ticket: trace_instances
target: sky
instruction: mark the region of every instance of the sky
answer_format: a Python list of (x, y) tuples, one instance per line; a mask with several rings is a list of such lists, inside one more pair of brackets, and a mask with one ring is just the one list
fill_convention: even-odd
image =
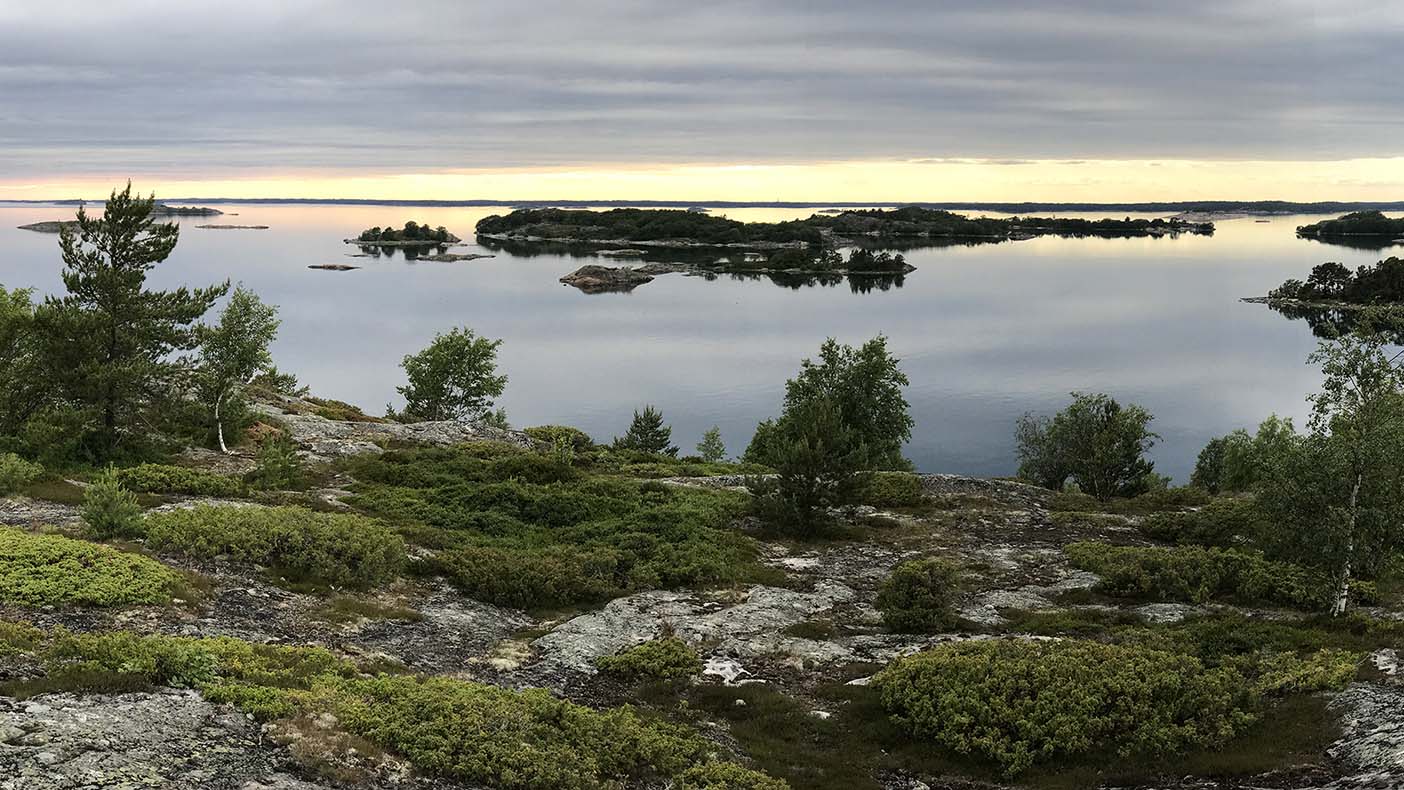
[(259, 0), (212, 4), (137, 1), (0, 0), (0, 199), (95, 198), (130, 178), (139, 189), (169, 196), (549, 199), (1103, 201), (1223, 199), (1404, 200), (1404, 16), (1397, 0), (1240, 0), (900, 1), (634, 2)]

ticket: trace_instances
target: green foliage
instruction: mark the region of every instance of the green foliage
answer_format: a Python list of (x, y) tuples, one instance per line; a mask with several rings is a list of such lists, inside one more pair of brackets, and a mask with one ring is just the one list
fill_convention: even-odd
[(687, 678), (700, 673), (703, 667), (700, 657), (687, 643), (676, 637), (666, 637), (642, 643), (614, 655), (602, 657), (595, 662), (601, 671), (635, 680), (640, 679), (670, 680)]
[(953, 608), (960, 589), (960, 568), (955, 563), (938, 558), (905, 561), (897, 566), (882, 586), (876, 601), (877, 608), (882, 611), (884, 623), (892, 631), (922, 633), (936, 633), (950, 628), (958, 622)]
[(873, 679), (884, 706), (899, 724), (918, 737), (955, 752), (994, 762), (1011, 778), (1040, 763), (1114, 750), (1123, 758), (1167, 754), (1195, 747), (1214, 747), (1229, 740), (1253, 721), (1251, 688), (1243, 676), (1229, 668), (1207, 669), (1195, 658), (1143, 648), (1072, 640), (1047, 642), (992, 640), (949, 644), (893, 662)]
[[(1370, 266), (1360, 266), (1354, 272), (1338, 262), (1325, 262), (1314, 267), (1306, 281), (1290, 279), (1269, 293), (1270, 298), (1333, 303), (1341, 302), (1364, 305), (1373, 304), (1396, 304), (1404, 301), (1404, 259), (1390, 257)], [(1385, 220), (1386, 222), (1404, 225), (1402, 220)]]
[(177, 574), (154, 560), (108, 547), (55, 535), (35, 534), (4, 527), (0, 532), (0, 601), (31, 607), (76, 605), (81, 606), (107, 606), (168, 603), (179, 580)]
[(1277, 694), (1340, 690), (1355, 678), (1358, 666), (1364, 658), (1362, 653), (1346, 650), (1323, 648), (1304, 657), (1288, 652), (1279, 652), (1266, 655), (1259, 663), (1255, 685), (1260, 692), (1266, 694)]
[(81, 511), (82, 518), (85, 523), (85, 533), (90, 537), (100, 539), (136, 536), (140, 530), (141, 508), (133, 494), (122, 485), (119, 474), (115, 468), (109, 467), (106, 471), (96, 477), (85, 491)]
[(682, 210), (613, 209), (606, 211), (547, 209), (518, 209), (506, 215), (492, 215), (478, 222), (476, 228), (478, 234), (505, 234), (551, 238), (565, 238), (588, 241), (690, 239), (706, 243), (725, 244), (760, 241), (821, 243), (819, 228), (809, 226), (803, 221), (768, 223), (746, 223), (720, 216)]
[[(596, 711), (555, 698), (540, 688), (520, 692), (444, 678), (382, 677), (328, 682), (317, 689), (315, 699), (349, 731), (406, 756), (416, 766), (459, 781), (496, 787), (535, 790), (580, 789), (668, 782), (712, 761), (717, 747), (686, 728), (647, 720), (627, 707)], [(763, 788), (784, 787), (755, 778), (751, 783), (732, 786)], [(738, 772), (727, 771), (734, 781)]]
[(1148, 538), (1179, 544), (1193, 544), (1203, 546), (1232, 547), (1250, 542), (1261, 531), (1256, 504), (1250, 499), (1217, 498), (1201, 509), (1182, 512), (1163, 512), (1150, 515), (1140, 525), (1140, 531)]
[(661, 412), (647, 404), (642, 412), (635, 410), (629, 429), (623, 437), (616, 437), (613, 445), (615, 449), (634, 450), (657, 455), (677, 456), (678, 448), (671, 445), (671, 428), (664, 424)]
[(37, 479), (45, 472), (41, 465), (29, 462), (12, 453), (2, 453), (0, 457), (0, 496), (7, 495), (18, 491)]
[(1020, 477), (1050, 489), (1060, 490), (1069, 478), (1085, 493), (1102, 500), (1118, 497), (1132, 497), (1149, 490), (1154, 465), (1143, 457), (1158, 437), (1147, 428), (1153, 417), (1138, 405), (1123, 406), (1115, 400), (1103, 394), (1089, 395), (1075, 392), (1070, 406), (1051, 418), (1026, 415), (1020, 419), (1016, 427)]
[(197, 347), (196, 323), (228, 289), (228, 283), (210, 288), (150, 291), (145, 288), (148, 271), (168, 257), (177, 243), (178, 229), (175, 224), (155, 224), (150, 217), (154, 199), (132, 195), (130, 183), (123, 192), (112, 192), (101, 218), (91, 217), (80, 207), (75, 229), (65, 226), (60, 234), (66, 296), (49, 296), (34, 314), (34, 327), (52, 402), (77, 405), (84, 420), (83, 446), (90, 456), (100, 461), (137, 452), (150, 441), (151, 426), (164, 424), (169, 405), (182, 395), (180, 384), (191, 365), (184, 353)]
[(923, 489), (920, 477), (910, 473), (900, 472), (876, 472), (864, 476), (856, 496), (859, 502), (877, 507), (899, 508), (919, 506), (923, 500)]
[(1182, 601), (1200, 603), (1225, 597), (1244, 602), (1258, 602), (1314, 609), (1322, 608), (1329, 597), (1327, 581), (1320, 575), (1302, 567), (1264, 559), (1261, 555), (1238, 549), (1203, 548), (1198, 546), (1146, 547), (1115, 546), (1101, 543), (1083, 542), (1066, 545), (1065, 551), (1073, 565), (1101, 576), (1097, 589), (1111, 595), (1142, 599)]
[(26, 622), (16, 622), (0, 620), (0, 658), (26, 654), (30, 653), (38, 647), (44, 638), (44, 633), (39, 629)]
[(199, 328), (200, 357), (197, 381), (201, 400), (210, 410), (221, 450), (228, 451), (225, 440), (226, 409), (230, 402), (242, 398), (244, 391), (259, 374), (274, 369), (269, 347), (276, 337), (279, 325), (276, 307), (264, 304), (257, 295), (239, 286), (232, 292), (216, 326)]
[(298, 488), (302, 484), (304, 477), (304, 465), (287, 433), (280, 433), (263, 442), (259, 448), (256, 467), (248, 474), (248, 482), (258, 488), (268, 490), (285, 490)]
[(766, 456), (778, 473), (773, 477), (748, 478), (747, 486), (753, 495), (753, 511), (766, 523), (800, 535), (813, 535), (830, 522), (829, 508), (853, 501), (862, 483), (860, 471), (868, 465), (867, 447), (857, 432), (843, 422), (839, 410), (829, 400), (807, 400), (792, 407), (769, 434)]
[(525, 608), (553, 606), (599, 599), (629, 591), (738, 581), (756, 572), (754, 541), (729, 527), (745, 509), (746, 497), (734, 492), (663, 486), (584, 472), (552, 457), (501, 445), (471, 445), (448, 449), (419, 449), (354, 460), (350, 468), (358, 483), (352, 505), (401, 524), (400, 531), (419, 544), (441, 549), (429, 563), (429, 570), (442, 573), (476, 599)]
[(559, 445), (569, 446), (575, 453), (585, 453), (591, 451), (595, 446), (590, 436), (583, 431), (573, 427), (556, 425), (527, 427), (524, 432), (532, 439), (549, 447), (555, 447)]
[(6, 289), (0, 285), (0, 440), (18, 435), (23, 425), (32, 418), (42, 402), (43, 377), (40, 370), (34, 333), (34, 307), (31, 300), (33, 292), (27, 289)]
[(420, 242), (428, 244), (446, 244), (458, 241), (458, 238), (441, 226), (435, 228), (408, 220), (400, 230), (389, 226), (382, 229), (378, 226), (362, 231), (358, 236), (358, 241), (371, 243), (382, 242)]
[(294, 507), (267, 508), (199, 505), (193, 508), (148, 515), (144, 524), (148, 545), (153, 549), (207, 559), (224, 554), (235, 560), (270, 566), (290, 581), (322, 583), (339, 586), (368, 587), (394, 579), (406, 561), (403, 540), (375, 520), (351, 514), (321, 513)]
[(1064, 491), (1055, 495), (1049, 509), (1056, 512), (1084, 512), (1107, 513), (1129, 516), (1150, 514), (1206, 505), (1212, 500), (1204, 490), (1193, 487), (1154, 489), (1131, 498), (1100, 501), (1084, 493), (1075, 491)]
[(804, 428), (792, 424), (824, 403), (837, 411), (837, 422), (867, 449), (862, 469), (889, 470), (910, 470), (910, 463), (901, 456), (902, 444), (910, 438), (913, 421), (901, 389), (910, 383), (887, 347), (887, 339), (880, 334), (856, 349), (830, 338), (821, 347), (818, 362), (808, 359), (802, 361), (800, 373), (787, 382), (783, 411), (779, 420), (762, 422), (745, 455), (746, 461), (778, 468), (787, 444), (803, 433)]
[(785, 782), (747, 768), (735, 763), (714, 761), (692, 766), (685, 770), (678, 779), (678, 790), (787, 790), (790, 786)]
[(162, 493), (214, 497), (237, 497), (245, 494), (245, 487), (239, 479), (202, 470), (163, 464), (146, 463), (135, 466), (119, 469), (116, 473), (118, 482), (125, 490), (141, 493)]
[(706, 462), (711, 463), (721, 461), (726, 457), (726, 448), (721, 436), (720, 428), (714, 425), (705, 432), (702, 439), (696, 446), (697, 454)]
[(1249, 435), (1246, 431), (1238, 430), (1225, 436), (1212, 439), (1200, 453), (1191, 477), (1191, 484), (1214, 494), (1231, 491), (1248, 491), (1254, 489), (1270, 467), (1279, 461), (1285, 453), (1291, 452), (1298, 438), (1291, 420), (1273, 415), (1260, 424), (1256, 435)]
[(455, 328), (446, 334), (437, 334), (429, 346), (417, 354), (406, 356), (402, 362), (408, 381), (396, 390), (406, 399), (404, 418), (408, 421), (421, 420), (482, 420), (493, 411), (495, 398), (500, 397), (507, 383), (507, 376), (496, 374), (496, 353), (502, 341), (477, 337), (471, 329)]

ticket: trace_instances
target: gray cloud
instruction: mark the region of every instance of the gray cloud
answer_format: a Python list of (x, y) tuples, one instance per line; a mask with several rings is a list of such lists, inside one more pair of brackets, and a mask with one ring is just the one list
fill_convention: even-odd
[(1396, 45), (1404, 25), (1395, 0), (1340, 0), (1329, 4), (1248, 0), (1013, 2), (642, 2), (537, 2), (250, 0), (237, 4), (45, 2), (0, 2), (0, 172), (12, 178), (87, 173), (157, 172), (178, 176), (255, 176), (306, 168), (376, 172), (623, 162), (783, 162), (865, 158), (1006, 163), (1045, 158), (1337, 158), (1398, 155), (1404, 118), (1404, 51)]

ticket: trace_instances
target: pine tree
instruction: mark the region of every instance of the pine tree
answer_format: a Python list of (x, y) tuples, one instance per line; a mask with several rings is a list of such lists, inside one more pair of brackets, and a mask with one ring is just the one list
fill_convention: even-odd
[(181, 353), (192, 350), (196, 344), (195, 324), (228, 289), (229, 283), (208, 288), (155, 291), (145, 289), (147, 272), (170, 255), (177, 243), (178, 229), (174, 224), (155, 224), (150, 217), (155, 197), (133, 196), (130, 183), (123, 191), (111, 193), (102, 218), (91, 217), (80, 207), (76, 229), (62, 228), (60, 242), (65, 269), (61, 276), (68, 293), (61, 297), (48, 297), (36, 312), (35, 325), (42, 358), (59, 400), (79, 407), (88, 422), (84, 443), (94, 459), (114, 458), (130, 440), (150, 431), (167, 411), (160, 407), (182, 392), (193, 366)]
[(671, 428), (664, 425), (661, 412), (650, 406), (645, 406), (643, 412), (635, 411), (630, 427), (624, 437), (616, 438), (614, 444), (616, 448), (636, 450), (656, 454), (676, 455), (679, 449), (671, 444)]

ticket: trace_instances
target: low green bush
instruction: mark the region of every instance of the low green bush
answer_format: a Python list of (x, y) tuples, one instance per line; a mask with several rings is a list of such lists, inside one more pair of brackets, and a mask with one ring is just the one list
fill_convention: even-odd
[(141, 508), (135, 496), (122, 485), (116, 470), (110, 467), (92, 482), (84, 492), (80, 514), (85, 524), (84, 531), (87, 536), (97, 539), (106, 539), (116, 537), (132, 537), (140, 533)]
[(703, 666), (700, 656), (687, 643), (676, 637), (666, 637), (642, 643), (612, 656), (601, 657), (596, 663), (601, 671), (631, 679), (650, 679), (665, 680), (686, 678), (701, 673)]
[(921, 504), (923, 497), (923, 490), (921, 478), (913, 474), (902, 472), (876, 472), (866, 475), (860, 485), (856, 497), (859, 503), (885, 508), (900, 507), (913, 507)]
[(960, 570), (956, 564), (940, 558), (927, 558), (904, 562), (896, 567), (883, 585), (877, 597), (877, 607), (882, 611), (884, 623), (889, 629), (901, 632), (934, 633), (954, 626), (957, 620), (953, 607), (959, 592)]
[(44, 638), (44, 633), (29, 623), (0, 620), (0, 658), (31, 653), (41, 644)]
[(257, 488), (267, 490), (286, 490), (299, 488), (303, 485), (305, 475), (303, 462), (299, 456), (293, 443), (286, 433), (281, 433), (269, 438), (260, 444), (255, 468), (248, 473), (246, 479), (249, 484)]
[(1221, 598), (1315, 609), (1324, 606), (1329, 596), (1329, 581), (1319, 574), (1299, 566), (1266, 560), (1259, 554), (1237, 549), (1206, 548), (1195, 546), (1158, 547), (1134, 547), (1085, 542), (1066, 545), (1065, 551), (1073, 565), (1101, 576), (1097, 589), (1109, 595), (1141, 599), (1198, 603)]
[(117, 479), (126, 490), (141, 493), (157, 493), (215, 497), (236, 497), (246, 492), (243, 483), (238, 479), (201, 470), (163, 464), (145, 463), (136, 466), (118, 469)]
[(1155, 513), (1147, 517), (1140, 526), (1140, 531), (1148, 538), (1184, 545), (1189, 544), (1216, 547), (1231, 547), (1247, 543), (1256, 532), (1258, 520), (1257, 511), (1252, 499), (1232, 498), (1219, 498), (1197, 510)]
[(505, 446), (471, 445), (452, 449), (388, 452), (376, 459), (352, 462), (359, 483), (350, 504), (398, 525), (399, 531), (419, 545), (440, 550), (424, 569), (444, 575), (475, 599), (521, 608), (552, 607), (602, 599), (636, 590), (733, 583), (760, 573), (754, 540), (731, 528), (749, 502), (736, 492), (662, 485), (582, 471), (551, 457)]
[(1075, 640), (1053, 641), (989, 640), (947, 644), (894, 662), (872, 679), (885, 708), (897, 723), (915, 736), (957, 753), (992, 762), (1011, 778), (1040, 763), (1113, 751), (1124, 757), (1160, 755), (1197, 747), (1214, 747), (1227, 741), (1254, 721), (1252, 689), (1244, 677), (1230, 668), (1208, 669), (1192, 657), (1138, 647)]
[(1049, 510), (1106, 513), (1125, 515), (1141, 515), (1201, 506), (1210, 502), (1210, 496), (1203, 490), (1193, 487), (1153, 489), (1133, 498), (1116, 498), (1103, 501), (1084, 493), (1073, 491), (1065, 491), (1055, 495)]
[(168, 603), (181, 579), (176, 573), (155, 560), (109, 547), (61, 536), (31, 533), (11, 528), (0, 528), (0, 601), (29, 607), (74, 605), (83, 606), (107, 606)]
[(734, 763), (714, 761), (690, 767), (679, 776), (677, 787), (681, 790), (788, 790), (788, 783)]
[(28, 461), (13, 453), (2, 453), (0, 457), (0, 497), (19, 491), (42, 475), (44, 471), (43, 466)]
[(587, 452), (595, 446), (593, 439), (583, 431), (573, 427), (557, 425), (545, 425), (526, 428), (524, 432), (532, 439), (543, 444), (547, 448), (551, 448), (561, 445), (569, 446), (575, 453), (582, 453)]
[(298, 507), (269, 508), (202, 505), (148, 516), (143, 525), (150, 548), (206, 559), (225, 554), (235, 560), (270, 566), (290, 581), (319, 583), (364, 588), (396, 578), (406, 560), (403, 540), (376, 520), (357, 515), (316, 512)]
[(1358, 667), (1364, 657), (1363, 653), (1338, 649), (1324, 648), (1305, 656), (1289, 652), (1279, 652), (1266, 655), (1257, 662), (1257, 677), (1255, 684), (1260, 692), (1277, 694), (1337, 690), (1343, 689), (1356, 676)]

